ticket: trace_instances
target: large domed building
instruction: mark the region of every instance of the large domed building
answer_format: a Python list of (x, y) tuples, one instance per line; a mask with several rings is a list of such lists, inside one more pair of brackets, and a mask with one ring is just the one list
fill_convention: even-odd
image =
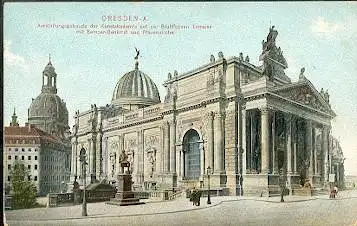
[(33, 125), (38, 128), (48, 133), (56, 136), (61, 138), (65, 138), (68, 134), (69, 130), (68, 121), (68, 111), (65, 103), (57, 94), (57, 75), (51, 61), (49, 61), (44, 70), (42, 76), (42, 89), (40, 95), (33, 99), (28, 112), (28, 120), (29, 124)]
[[(208, 188), (207, 168), (210, 172), (211, 189), (220, 195), (233, 195), (252, 194), (265, 196), (279, 192), (279, 179), (283, 174), (290, 191), (298, 192), (300, 185), (309, 182), (313, 188), (326, 187), (331, 166), (328, 160), (329, 150), (328, 136), (331, 128), (331, 121), (335, 116), (329, 102), (329, 94), (323, 90), (319, 92), (305, 75), (305, 69), (301, 70), (298, 81), (292, 82), (285, 70), (288, 66), (281, 48), (276, 45), (277, 31), (272, 26), (267, 37), (262, 43), (261, 64), (257, 66), (249, 63), (249, 57), (240, 52), (238, 57), (225, 58), (222, 52), (215, 56), (208, 57), (207, 63), (192, 70), (180, 74), (174, 70), (173, 76), (170, 72), (164, 84), (167, 93), (162, 103), (157, 88), (150, 76), (140, 71), (136, 60), (135, 69), (123, 74), (116, 85), (109, 105), (98, 107), (92, 104), (91, 109), (82, 112), (76, 111), (72, 137), (72, 180), (82, 174), (78, 155), (82, 147), (87, 150), (88, 170), (92, 182), (100, 179), (114, 184), (121, 169), (118, 157), (123, 151), (127, 154), (135, 189), (175, 191), (199, 186), (203, 190)], [(322, 146), (321, 150), (317, 150), (316, 145)]]

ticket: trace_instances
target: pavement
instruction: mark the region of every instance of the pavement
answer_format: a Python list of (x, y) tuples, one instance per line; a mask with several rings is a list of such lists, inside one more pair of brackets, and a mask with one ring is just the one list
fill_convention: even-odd
[[(156, 202), (152, 202), (149, 200), (140, 200), (147, 203), (141, 205), (123, 206), (109, 205), (104, 202), (98, 203), (87, 203), (87, 210), (88, 216), (81, 216), (82, 210), (82, 205), (49, 208), (38, 208), (6, 211), (6, 217), (8, 221), (24, 221), (42, 221), (46, 222), (76, 219), (98, 218), (123, 217), (134, 216), (153, 215), (173, 213), (178, 213), (182, 212), (200, 210), (214, 207), (226, 202), (238, 202), (244, 200), (252, 200), (261, 202), (280, 203), (280, 196), (272, 197), (222, 196), (217, 197), (211, 197), (212, 204), (207, 204), (207, 197), (201, 198), (201, 206), (195, 206), (186, 198), (179, 198), (170, 201)], [(305, 196), (284, 196), (285, 203), (310, 201), (318, 199), (329, 199), (327, 194), (325, 195), (321, 195), (309, 197)], [(341, 191), (336, 199), (352, 198), (348, 191)]]

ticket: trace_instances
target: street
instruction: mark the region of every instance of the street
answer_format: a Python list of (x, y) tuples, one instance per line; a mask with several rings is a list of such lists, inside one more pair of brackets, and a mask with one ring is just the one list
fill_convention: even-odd
[[(212, 198), (212, 206), (205, 205), (206, 197), (201, 200), (203, 208), (187, 210), (180, 209), (175, 212), (172, 208), (168, 213), (163, 212), (153, 213), (145, 212), (144, 209), (151, 209), (154, 203), (147, 204), (128, 208), (137, 208), (138, 212), (129, 216), (121, 215), (123, 207), (117, 207), (120, 212), (116, 215), (99, 216), (100, 214), (95, 215), (93, 212), (85, 219), (79, 217), (75, 219), (39, 220), (29, 217), (29, 221), (25, 220), (25, 215), (21, 215), (21, 220), (16, 220), (16, 211), (9, 211), (7, 222), (10, 226), (17, 225), (156, 225), (242, 225), (287, 225), (291, 226), (298, 225), (320, 225), (357, 226), (357, 190), (340, 192), (339, 197), (334, 200), (328, 200), (327, 195), (316, 196), (315, 199), (281, 203), (272, 198), (266, 199), (250, 199), (222, 200), (218, 205), (213, 204), (221, 197), (216, 197)], [(66, 212), (66, 207), (55, 208), (60, 209)], [(186, 204), (186, 200), (182, 200)]]

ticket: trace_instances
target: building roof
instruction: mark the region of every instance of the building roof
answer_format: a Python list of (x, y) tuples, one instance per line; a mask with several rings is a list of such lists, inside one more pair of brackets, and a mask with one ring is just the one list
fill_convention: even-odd
[(10, 138), (21, 138), (19, 137), (25, 138), (29, 138), (29, 137), (33, 138), (35, 137), (43, 139), (47, 141), (58, 143), (62, 144), (62, 141), (58, 138), (39, 129), (35, 127), (31, 126), (8, 126), (4, 128), (4, 131), (5, 143), (7, 143), (6, 141)]

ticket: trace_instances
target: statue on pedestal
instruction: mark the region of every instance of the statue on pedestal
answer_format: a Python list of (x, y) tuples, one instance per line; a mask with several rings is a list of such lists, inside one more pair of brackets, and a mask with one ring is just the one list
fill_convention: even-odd
[(129, 170), (130, 164), (130, 162), (128, 160), (128, 156), (125, 152), (125, 150), (122, 150), (122, 152), (119, 156), (119, 161), (121, 169), (121, 173), (124, 173), (124, 167), (127, 167)]

